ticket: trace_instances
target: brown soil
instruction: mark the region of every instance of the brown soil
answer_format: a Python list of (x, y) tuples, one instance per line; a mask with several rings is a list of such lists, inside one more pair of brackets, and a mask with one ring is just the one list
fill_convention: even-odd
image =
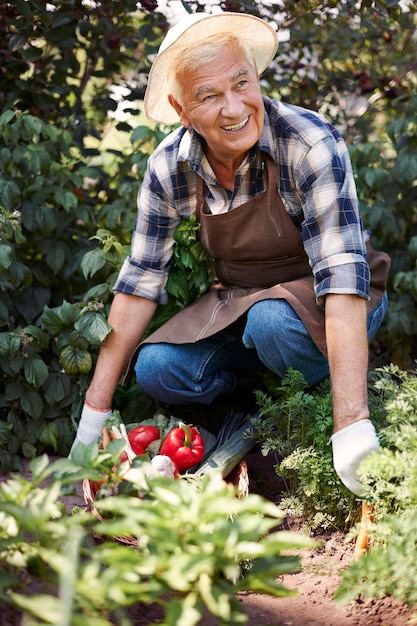
[[(315, 549), (301, 553), (302, 568), (299, 572), (283, 576), (280, 580), (286, 587), (297, 591), (297, 595), (289, 598), (275, 598), (265, 595), (253, 593), (239, 594), (239, 599), (248, 617), (248, 626), (406, 626), (413, 612), (389, 597), (376, 600), (358, 600), (347, 606), (336, 603), (333, 599), (333, 595), (338, 585), (341, 570), (347, 566), (353, 557), (354, 543), (346, 544), (344, 534), (336, 532), (319, 537), (320, 545)], [(250, 484), (250, 491), (260, 493), (273, 501), (279, 501), (280, 485), (271, 461), (254, 452), (247, 456)], [(129, 612), (132, 626), (147, 626), (160, 623), (161, 615), (157, 607), (136, 605)], [(0, 606), (0, 626), (20, 626), (23, 622), (10, 614), (4, 606)], [(69, 510), (75, 505), (83, 504), (80, 488), (78, 498), (70, 498), (67, 503)], [(205, 619), (201, 626), (217, 626), (217, 621), (210, 617)], [(289, 521), (290, 530), (297, 529)]]

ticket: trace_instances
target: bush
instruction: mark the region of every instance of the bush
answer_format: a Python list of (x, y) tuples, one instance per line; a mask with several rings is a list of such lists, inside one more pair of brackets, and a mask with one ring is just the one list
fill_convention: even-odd
[[(78, 150), (74, 149), (74, 138), (70, 130), (56, 127), (30, 115), (9, 111), (0, 115), (0, 234), (0, 365), (4, 387), (0, 402), (1, 412), (11, 438), (1, 442), (3, 471), (15, 466), (17, 454), (32, 456), (48, 448), (65, 454), (73, 436), (70, 418), (79, 414), (81, 393), (85, 390), (98, 346), (109, 331), (105, 319), (106, 309), (102, 303), (109, 300), (111, 279), (107, 272), (120, 264), (123, 244), (114, 237), (104, 238), (104, 260), (98, 261), (89, 229), (100, 217), (97, 181), (103, 178), (99, 168), (85, 165)], [(103, 302), (88, 302), (92, 262), (83, 273), (87, 251), (96, 257), (94, 273), (109, 278), (105, 288), (95, 285), (94, 292)], [(109, 215), (113, 209), (110, 203), (103, 206)], [(86, 177), (92, 177), (93, 183), (86, 185)]]
[(417, 97), (413, 96), (401, 105), (402, 118), (391, 120), (373, 141), (351, 147), (351, 156), (355, 172), (364, 221), (371, 232), (375, 247), (383, 249), (391, 255), (392, 263), (389, 280), (389, 305), (388, 312), (378, 338), (389, 348), (389, 354), (384, 355), (387, 359), (402, 367), (407, 366), (412, 367), (412, 361), (417, 349), (417, 325), (415, 313), (417, 302), (417, 235), (416, 224), (417, 200), (417, 159), (416, 155), (417, 143)]
[[(333, 467), (332, 448), (330, 441), (333, 431), (332, 398), (329, 379), (310, 390), (300, 372), (289, 369), (286, 378), (273, 384), (273, 380), (269, 382), (270, 392), (255, 392), (260, 409), (258, 417), (252, 420), (255, 427), (255, 431), (263, 455), (274, 454), (276, 461), (275, 469), (278, 476), (284, 478), (286, 487), (279, 504), (290, 518), (300, 518), (305, 532), (318, 532), (324, 529), (338, 530), (345, 532), (355, 524), (360, 514), (359, 499), (342, 484)], [(385, 412), (383, 408), (383, 401), (370, 382), (369, 406), (372, 420), (379, 431), (385, 423)]]
[[(139, 11), (136, 0), (103, 0), (93, 3), (59, 1), (51, 3), (28, 0), (2, 1), (0, 55), (0, 235), (0, 312), (2, 389), (0, 407), (4, 433), (2, 470), (17, 466), (19, 455), (32, 456), (49, 450), (65, 455), (104, 332), (104, 319), (111, 301), (113, 281), (128, 251), (136, 210), (136, 196), (148, 157), (168, 129), (141, 124), (140, 108), (151, 59), (167, 29), (166, 17), (157, 10), (157, 2), (144, 0)], [(262, 76), (264, 92), (326, 113), (349, 140), (366, 227), (370, 229), (376, 246), (387, 250), (394, 259), (389, 288), (391, 307), (376, 345), (386, 362), (408, 363), (416, 347), (415, 302), (415, 139), (415, 1), (404, 7), (396, 2), (346, 4), (283, 1), (269, 5), (240, 0), (218, 3), (225, 10), (252, 12), (280, 25), (290, 38), (281, 42), (276, 62)], [(149, 332), (203, 291), (210, 276), (207, 261), (196, 241), (197, 224), (187, 220), (178, 229), (173, 271), (168, 282), (169, 304), (160, 308)], [(136, 390), (130, 386), (117, 391), (114, 405), (137, 417)], [(74, 325), (93, 313), (98, 334), (81, 332)], [(183, 2), (185, 10), (202, 10), (201, 3)], [(61, 319), (55, 326), (50, 321), (51, 314)], [(362, 103), (363, 115), (351, 103)]]
[(371, 549), (357, 561), (344, 570), (336, 598), (342, 601), (348, 601), (359, 596), (377, 598), (390, 595), (412, 607), (417, 607), (417, 598), (415, 582), (417, 574), (416, 532), (417, 526), (417, 460), (416, 455), (417, 433), (417, 383), (416, 370), (410, 373), (400, 370), (396, 365), (382, 368), (374, 385), (384, 402), (387, 414), (385, 427), (380, 430), (382, 449), (380, 454), (374, 454), (363, 461), (361, 467), (362, 480), (366, 486), (365, 497), (374, 509), (374, 522), (369, 525)]
[[(254, 494), (242, 499), (237, 498), (233, 486), (227, 486), (217, 473), (209, 474), (198, 483), (151, 476), (146, 463), (140, 462), (123, 475), (123, 484), (131, 491), (100, 500), (96, 505), (106, 521), (100, 522), (88, 511), (76, 509), (69, 515), (59, 500), (76, 481), (86, 477), (98, 481), (115, 462), (117, 455), (100, 452), (94, 443), (77, 456), (81, 463), (76, 465), (65, 459), (51, 464), (47, 456), (38, 457), (30, 463), (31, 481), (18, 474), (0, 485), (0, 601), (14, 607), (28, 618), (40, 623), (81, 625), (86, 623), (105, 625), (115, 623), (132, 624), (127, 610), (138, 603), (148, 606), (154, 603), (160, 605), (166, 626), (179, 624), (196, 625), (206, 614), (215, 616), (219, 624), (243, 624), (248, 621), (237, 596), (238, 591), (255, 591), (279, 597), (295, 594), (279, 582), (279, 576), (299, 568), (299, 558), (286, 552), (311, 547), (310, 539), (283, 531), (270, 532), (279, 522), (281, 513), (275, 505)], [(138, 537), (138, 545), (134, 547), (114, 541), (114, 536)]]

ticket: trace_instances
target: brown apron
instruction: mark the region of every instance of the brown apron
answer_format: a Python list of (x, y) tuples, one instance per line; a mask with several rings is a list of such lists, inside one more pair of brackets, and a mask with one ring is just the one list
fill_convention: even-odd
[[(276, 166), (272, 158), (265, 154), (268, 171), (268, 189), (242, 205), (226, 213), (215, 215), (209, 213), (203, 195), (203, 179), (197, 175), (197, 215), (201, 223), (200, 236), (201, 244), (213, 259), (216, 278), (220, 281), (221, 287), (213, 287), (189, 306), (175, 315), (146, 339), (143, 343), (192, 343), (211, 336), (233, 323), (255, 303), (265, 299), (283, 298), (291, 305), (305, 325), (315, 343), (323, 354), (327, 354), (324, 321), (324, 308), (316, 303), (313, 275), (305, 252), (301, 235), (286, 212), (276, 184)], [(368, 261), (372, 274), (368, 311), (373, 310), (384, 294), (390, 263), (389, 255), (375, 251), (368, 245)]]

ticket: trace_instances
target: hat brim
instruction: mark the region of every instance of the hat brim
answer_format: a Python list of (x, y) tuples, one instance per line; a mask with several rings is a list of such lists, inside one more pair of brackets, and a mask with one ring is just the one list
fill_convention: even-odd
[(167, 125), (174, 125), (180, 121), (178, 115), (168, 101), (169, 88), (168, 83), (168, 77), (175, 59), (190, 45), (214, 35), (231, 33), (242, 39), (252, 52), (259, 74), (263, 72), (274, 57), (278, 46), (277, 32), (267, 23), (251, 14), (225, 13), (209, 15), (192, 24), (170, 45), (158, 54), (150, 70), (144, 102), (145, 112), (149, 120)]

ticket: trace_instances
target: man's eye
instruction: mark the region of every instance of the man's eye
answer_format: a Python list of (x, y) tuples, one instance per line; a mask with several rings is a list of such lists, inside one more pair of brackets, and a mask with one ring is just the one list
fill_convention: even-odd
[(244, 80), (239, 81), (237, 86), (239, 87), (237, 88), (243, 88), (248, 84), (248, 80), (244, 79)]
[(203, 100), (204, 102), (212, 100), (215, 98), (215, 94), (210, 94), (205, 96), (204, 96)]

